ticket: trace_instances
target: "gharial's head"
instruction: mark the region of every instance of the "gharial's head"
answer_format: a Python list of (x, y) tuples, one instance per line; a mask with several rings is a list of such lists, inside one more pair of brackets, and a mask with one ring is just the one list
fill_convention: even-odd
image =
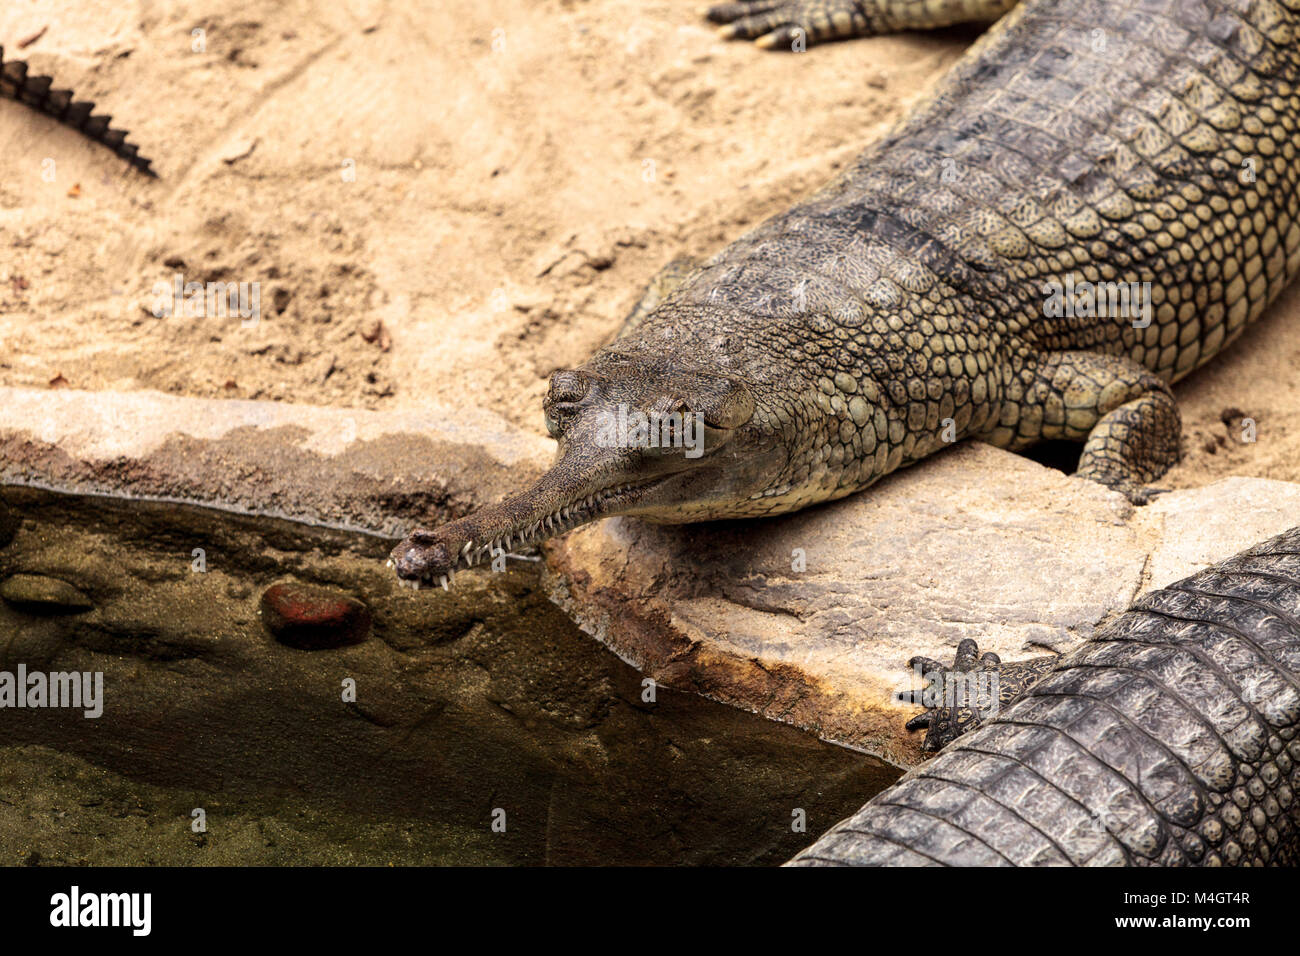
[(675, 358), (604, 348), (580, 368), (555, 372), (543, 405), (547, 428), (559, 444), (553, 467), (529, 490), (433, 530), (418, 529), (393, 550), (390, 562), (406, 586), (444, 584), (457, 569), (520, 545), (529, 545), (603, 516), (640, 515), (671, 523), (721, 516), (764, 489), (785, 459), (782, 450), (755, 423), (755, 398), (750, 387), (734, 375), (681, 365)]

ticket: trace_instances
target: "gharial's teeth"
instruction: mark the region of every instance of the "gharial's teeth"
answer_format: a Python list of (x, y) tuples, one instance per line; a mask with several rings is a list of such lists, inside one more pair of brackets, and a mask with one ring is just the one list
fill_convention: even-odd
[[(439, 577), (438, 583), (448, 590), (458, 568), (472, 568), (481, 562), (500, 553), (512, 556), (515, 546), (526, 547), (549, 535), (562, 534), (593, 516), (605, 502), (636, 487), (636, 483), (626, 483), (599, 491), (545, 515), (528, 525), (481, 544), (469, 539), (462, 545), (448, 574)], [(402, 585), (417, 590), (421, 588), (421, 581), (401, 580)], [(422, 584), (427, 587), (435, 585), (433, 579), (428, 577)], [(396, 567), (391, 557), (387, 562), (389, 567)]]
[(386, 567), (390, 568), (390, 569), (395, 567), (395, 564), (392, 558), (389, 558), (386, 562)]

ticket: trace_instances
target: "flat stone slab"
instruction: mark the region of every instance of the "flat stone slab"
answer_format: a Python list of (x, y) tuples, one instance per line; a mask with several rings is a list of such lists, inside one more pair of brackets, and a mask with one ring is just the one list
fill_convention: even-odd
[(1175, 580), (1300, 522), (1300, 485), (1260, 479), (1229, 479), (1198, 490), (1170, 492), (1140, 510), (1114, 492), (989, 446), (973, 443), (959, 446), (845, 500), (769, 521), (658, 527), (631, 519), (614, 519), (578, 530), (547, 547), (552, 597), (586, 630), (651, 677), (811, 730), (825, 739), (877, 753), (905, 766), (919, 762), (919, 734), (907, 734), (902, 726), (917, 708), (893, 701), (893, 691), (913, 685), (905, 662), (915, 654), (950, 660), (960, 639), (970, 637), (1005, 660), (1071, 649), (1147, 588)]
[(439, 523), (495, 500), (538, 477), (553, 456), (553, 442), (523, 432), (489, 412), (432, 406), (418, 413), (387, 413), (256, 401), (195, 399), (154, 392), (92, 392), (63, 389), (0, 388), (0, 484), (30, 485), (65, 492), (183, 501), (328, 525), (356, 528), (398, 537), (420, 522)]
[(1152, 551), (1142, 590), (1164, 587), (1200, 569), (1219, 562), (1248, 547), (1300, 523), (1300, 485), (1291, 482), (1258, 478), (1230, 477), (1201, 488), (1183, 490), (1158, 498), (1151, 510), (1163, 523), (1159, 546)]

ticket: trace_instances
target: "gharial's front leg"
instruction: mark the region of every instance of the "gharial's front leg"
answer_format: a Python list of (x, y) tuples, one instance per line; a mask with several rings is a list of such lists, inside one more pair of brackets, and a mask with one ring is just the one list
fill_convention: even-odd
[(719, 32), (724, 38), (753, 39), (758, 46), (768, 49), (795, 50), (823, 42), (912, 30), (930, 29), (970, 22), (992, 22), (1013, 7), (1018, 0), (743, 0), (709, 6), (705, 11), (708, 20), (724, 25)]
[(1016, 451), (1043, 440), (1084, 441), (1077, 474), (1123, 493), (1134, 504), (1145, 504), (1158, 490), (1147, 487), (1179, 460), (1181, 448), (1181, 418), (1167, 382), (1128, 358), (1083, 351), (1062, 351), (1049, 353), (1011, 378), (1004, 390), (1001, 415), (985, 433), (973, 436)]

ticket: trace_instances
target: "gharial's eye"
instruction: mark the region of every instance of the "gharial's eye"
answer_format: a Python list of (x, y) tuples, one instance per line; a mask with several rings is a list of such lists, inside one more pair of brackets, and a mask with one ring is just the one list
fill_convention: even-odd
[(558, 439), (563, 431), (564, 427), (564, 422), (556, 416), (555, 409), (548, 405), (544, 409), (544, 417), (546, 428), (551, 437)]

